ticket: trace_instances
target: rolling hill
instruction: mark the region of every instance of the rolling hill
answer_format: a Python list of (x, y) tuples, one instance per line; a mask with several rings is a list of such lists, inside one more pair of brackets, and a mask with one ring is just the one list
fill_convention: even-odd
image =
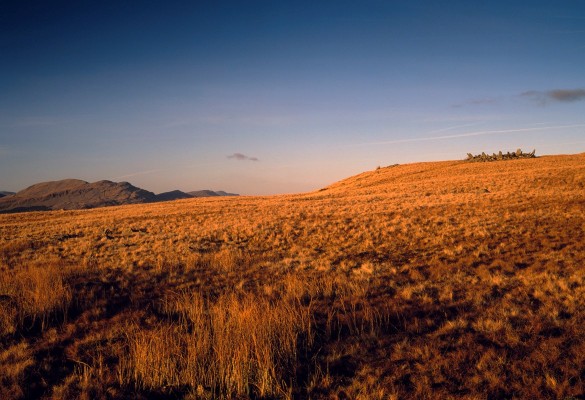
[(232, 193), (228, 193), (224, 191), (201, 190), (196, 191), (192, 191), (187, 193), (193, 197), (212, 197), (231, 196), (238, 196), (238, 194)]
[(179, 190), (175, 190), (171, 191), (162, 193), (156, 195), (156, 201), (170, 201), (183, 199), (192, 198), (193, 196), (187, 193), (183, 192)]
[(0, 398), (76, 398), (407, 399), (580, 399), (585, 392), (585, 246), (585, 153), (483, 163), (459, 161), (427, 162), (384, 167), (352, 176), (311, 193), (275, 196), (216, 197), (75, 211), (0, 215)]

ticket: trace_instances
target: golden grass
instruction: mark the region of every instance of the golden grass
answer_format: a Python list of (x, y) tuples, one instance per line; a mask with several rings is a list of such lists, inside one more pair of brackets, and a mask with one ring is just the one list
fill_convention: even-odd
[(90, 210), (0, 215), (0, 373), (2, 398), (296, 398), (414, 399), (579, 398), (585, 395), (585, 246), (585, 154), (487, 163), (442, 162), (394, 166), (360, 174), (313, 193), (285, 196), (200, 199)]
[(295, 372), (297, 360), (296, 349), (300, 334), (307, 335), (307, 315), (285, 301), (271, 301), (251, 295), (238, 296), (234, 294), (223, 295), (211, 304), (196, 292), (181, 292), (163, 300), (162, 312), (170, 319), (145, 331), (135, 324), (128, 333), (129, 353), (121, 361), (120, 379), (122, 384), (132, 384), (141, 389), (176, 388), (186, 388), (195, 395), (209, 392), (213, 397), (230, 398), (243, 395), (272, 396), (288, 396)]
[(66, 320), (67, 311), (71, 298), (71, 291), (63, 282), (64, 270), (58, 262), (40, 264), (35, 264), (11, 273), (5, 272), (0, 276), (0, 321), (2, 321), (0, 334), (12, 334), (19, 330), (32, 330), (36, 324), (41, 331), (49, 324), (51, 319), (62, 321)]
[(0, 352), (0, 397), (6, 399), (23, 397), (24, 393), (21, 386), (26, 384), (24, 377), (24, 371), (34, 365), (34, 361), (29, 347), (26, 343), (22, 342), (5, 349)]

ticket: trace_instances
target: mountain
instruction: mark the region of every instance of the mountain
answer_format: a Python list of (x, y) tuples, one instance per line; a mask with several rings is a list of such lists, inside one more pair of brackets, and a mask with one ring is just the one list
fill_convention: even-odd
[(183, 192), (179, 190), (173, 190), (175, 191), (171, 191), (162, 193), (156, 195), (156, 201), (169, 201), (181, 199), (191, 198), (195, 197), (193, 195)]
[(239, 196), (239, 194), (224, 192), (226, 191), (216, 191), (217, 192), (214, 192), (220, 196)]
[(212, 197), (235, 196), (239, 196), (238, 194), (230, 193), (223, 191), (202, 190), (196, 191), (187, 192), (183, 192), (179, 190), (172, 191), (161, 193), (157, 195), (155, 201), (169, 201), (181, 199), (193, 198)]
[(201, 190), (187, 193), (177, 190), (161, 193), (157, 195), (149, 191), (134, 186), (127, 182), (115, 182), (104, 180), (92, 183), (76, 179), (66, 179), (62, 180), (38, 183), (16, 193), (8, 192), (0, 192), (0, 213), (7, 213), (31, 211), (44, 211), (64, 209), (84, 209), (127, 204), (135, 204), (168, 201), (198, 197), (231, 196), (237, 196), (237, 194), (228, 193), (224, 191)]
[(239, 196), (239, 194), (229, 193), (222, 191), (203, 190), (200, 190), (196, 191), (192, 191), (187, 193), (193, 197), (210, 197), (229, 196)]
[(65, 179), (65, 180), (46, 182), (35, 184), (13, 195), (0, 198), (0, 213), (30, 211), (40, 211), (64, 209), (84, 209), (116, 205), (144, 203), (157, 201), (156, 194), (136, 187), (127, 182), (118, 183), (106, 180), (91, 183), (75, 179)]

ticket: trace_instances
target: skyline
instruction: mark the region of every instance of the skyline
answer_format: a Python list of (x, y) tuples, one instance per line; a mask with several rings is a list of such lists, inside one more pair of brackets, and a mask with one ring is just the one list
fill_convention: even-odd
[(585, 152), (585, 4), (575, 0), (559, 2), (545, 1), (484, 3), (456, 1), (441, 5), (431, 1), (347, 2), (130, 2), (50, 2), (5, 2), (0, 7), (0, 190), (16, 191), (42, 181), (76, 178), (92, 182), (104, 179), (125, 180), (150, 191), (213, 189), (252, 195), (301, 192), (319, 189), (341, 179), (384, 165), (464, 158), (468, 152), (473, 153), (537, 149), (537, 155)]

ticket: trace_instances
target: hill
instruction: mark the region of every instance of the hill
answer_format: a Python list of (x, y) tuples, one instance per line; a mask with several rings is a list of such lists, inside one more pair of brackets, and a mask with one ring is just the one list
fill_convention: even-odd
[(238, 194), (232, 193), (228, 193), (224, 191), (201, 190), (196, 191), (192, 191), (187, 193), (193, 197), (211, 197), (230, 196), (239, 196)]
[(430, 162), (385, 167), (355, 175), (312, 193), (276, 196), (215, 197), (76, 211), (0, 215), (0, 398), (121, 398), (470, 399), (580, 399), (585, 391), (585, 246), (585, 154), (477, 163), (458, 161)]
[(192, 198), (193, 196), (187, 193), (183, 192), (179, 190), (173, 190), (175, 191), (171, 191), (162, 193), (156, 195), (155, 201), (170, 201), (182, 199)]
[(216, 197), (231, 196), (239, 196), (238, 194), (230, 193), (223, 191), (202, 190), (196, 191), (187, 192), (183, 192), (179, 190), (175, 190), (173, 191), (167, 192), (156, 195), (156, 201), (169, 201), (181, 199), (194, 198)]
[(92, 183), (75, 179), (67, 179), (58, 181), (45, 182), (33, 185), (11, 196), (0, 199), (0, 212), (41, 211), (63, 209), (84, 209), (116, 205), (142, 203), (155, 201), (156, 197), (153, 193), (136, 187), (126, 182), (117, 183), (105, 180)]
[(4, 191), (0, 191), (0, 197), (8, 196), (16, 194), (14, 192)]
[(237, 196), (236, 194), (227, 193), (223, 191), (216, 192), (209, 190), (198, 191), (187, 193), (177, 190), (156, 194), (134, 186), (127, 182), (118, 183), (106, 180), (91, 183), (76, 179), (66, 179), (57, 181), (44, 182), (33, 185), (17, 193), (5, 192), (0, 193), (0, 213), (7, 213), (35, 211), (86, 209), (118, 205), (146, 203), (168, 201), (198, 197)]

